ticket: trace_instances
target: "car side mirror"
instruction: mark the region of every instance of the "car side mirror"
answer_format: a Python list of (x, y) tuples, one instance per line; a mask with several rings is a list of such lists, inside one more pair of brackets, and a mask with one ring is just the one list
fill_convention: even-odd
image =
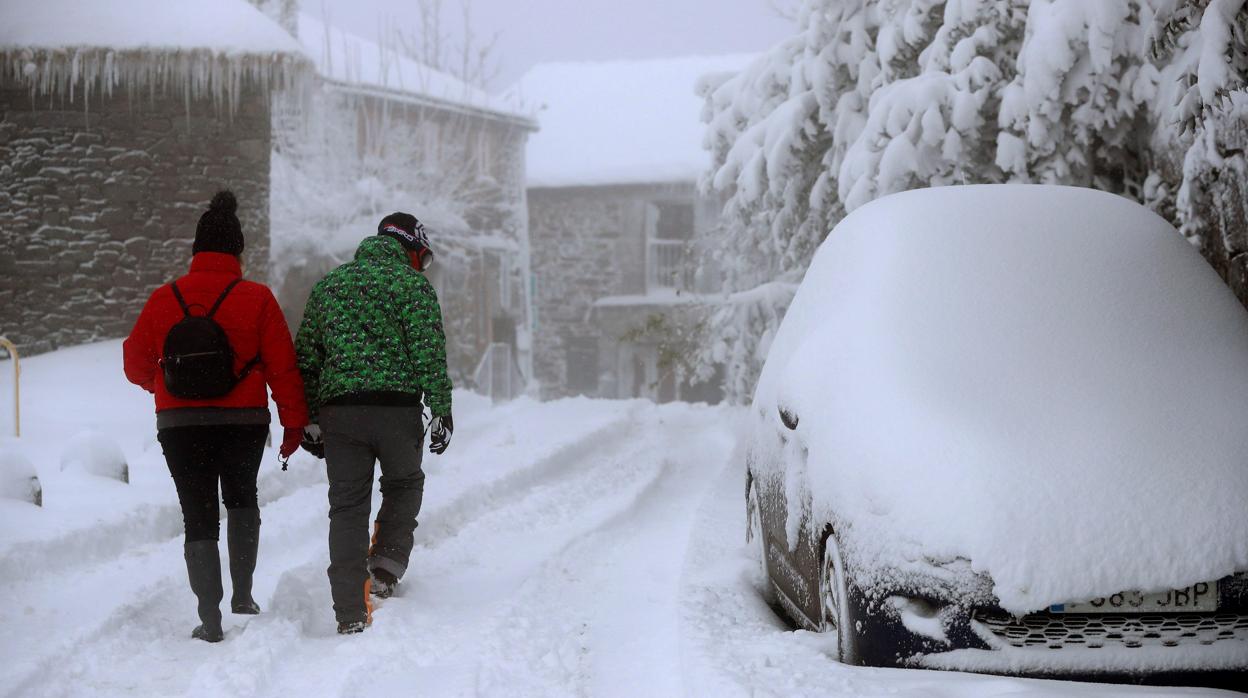
[(780, 418), (785, 427), (791, 430), (796, 430), (799, 422), (799, 417), (792, 411), (783, 407), (778, 408)]

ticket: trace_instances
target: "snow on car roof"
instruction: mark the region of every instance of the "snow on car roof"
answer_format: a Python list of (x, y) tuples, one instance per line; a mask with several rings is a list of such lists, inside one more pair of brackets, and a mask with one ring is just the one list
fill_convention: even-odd
[(530, 138), (527, 153), (529, 186), (554, 187), (684, 181), (694, 181), (709, 167), (710, 159), (702, 144), (705, 128), (700, 117), (703, 101), (695, 89), (705, 75), (740, 71), (755, 57), (743, 54), (628, 61), (547, 63), (534, 66), (508, 93), (509, 98), (536, 108), (541, 130)]
[(319, 73), (327, 79), (359, 87), (368, 87), (430, 97), (441, 101), (490, 111), (527, 120), (527, 115), (503, 98), (492, 95), (449, 74), (402, 55), (399, 49), (397, 36), (379, 36), (377, 40), (370, 40), (332, 25), (308, 13), (299, 13), (299, 39), (307, 55), (311, 57)]
[(0, 23), (0, 50), (19, 48), (63, 49), (104, 48), (119, 50), (161, 50), (204, 49), (224, 53), (300, 53), (300, 46), (288, 33), (245, 0), (114, 0), (88, 3), (77, 0), (4, 0), (4, 21)]
[(962, 556), (993, 577), (1002, 606), (1015, 614), (1130, 589), (1181, 587), (1248, 567), (1248, 313), (1189, 243), (1164, 220), (1125, 198), (1086, 189), (1028, 185), (987, 185), (923, 189), (889, 196), (857, 209), (840, 223), (821, 246), (773, 344), (753, 404), (763, 430), (780, 430), (777, 404), (799, 415), (798, 436), (809, 449), (806, 473), (789, 472), (790, 484), (809, 491), (815, 516), (844, 522), (840, 533), (897, 560)]

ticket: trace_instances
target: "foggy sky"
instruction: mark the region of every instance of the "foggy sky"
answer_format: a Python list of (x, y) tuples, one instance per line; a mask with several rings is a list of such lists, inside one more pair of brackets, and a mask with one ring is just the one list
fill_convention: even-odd
[[(501, 72), (489, 87), (496, 92), (511, 84), (535, 63), (551, 61), (627, 59), (762, 51), (794, 33), (793, 23), (779, 16), (766, 0), (472, 0), (474, 32), (485, 37), (501, 32), (497, 50)], [(301, 0), (304, 10), (319, 15), (327, 11), (333, 23), (372, 40), (379, 35), (378, 21), (392, 21), (415, 28), (419, 17), (415, 0)], [(460, 0), (445, 0), (448, 27), (458, 35)]]

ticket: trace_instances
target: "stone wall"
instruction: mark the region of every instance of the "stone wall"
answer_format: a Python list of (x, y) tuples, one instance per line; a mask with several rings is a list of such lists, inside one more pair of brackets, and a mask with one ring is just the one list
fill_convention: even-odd
[(268, 94), (245, 94), (232, 118), (224, 106), (192, 101), (189, 116), (182, 97), (127, 96), (125, 90), (110, 100), (93, 95), (87, 109), (80, 95), (74, 103), (47, 96), (32, 99), (29, 90), (0, 88), (0, 330), (28, 354), (127, 334), (152, 289), (186, 272), (197, 221), (213, 194), (222, 187), (234, 189), (240, 204), (239, 216), (246, 236), (245, 275), (254, 280), (267, 281), (269, 257), (269, 183), (270, 130)]

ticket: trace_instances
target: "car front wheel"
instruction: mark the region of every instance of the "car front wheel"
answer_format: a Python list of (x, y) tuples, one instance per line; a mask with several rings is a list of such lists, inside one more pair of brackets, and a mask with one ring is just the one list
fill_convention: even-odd
[(838, 542), (835, 535), (829, 535), (825, 543), (820, 584), (820, 599), (822, 610), (823, 632), (830, 636), (833, 642), (832, 655), (838, 661), (848, 664), (857, 664), (856, 634), (849, 609), (848, 581)]

